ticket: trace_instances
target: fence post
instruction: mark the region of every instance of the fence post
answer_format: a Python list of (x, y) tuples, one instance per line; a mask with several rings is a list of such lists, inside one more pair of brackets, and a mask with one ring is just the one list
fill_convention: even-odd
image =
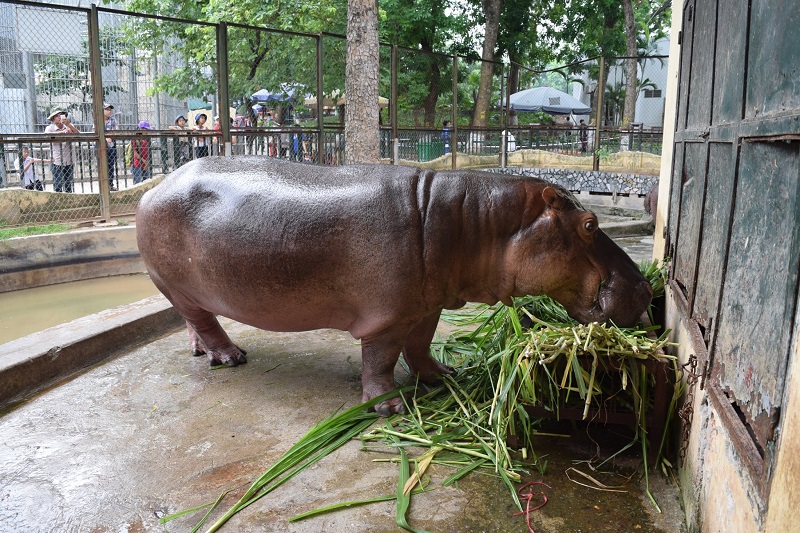
[(453, 58), (452, 85), (452, 128), (451, 151), (452, 170), (457, 169), (457, 157), (458, 139), (457, 110), (458, 100), (457, 96), (458, 86), (458, 56), (454, 55)]
[(101, 201), (101, 219), (107, 223), (111, 218), (110, 193), (108, 169), (108, 157), (105, 133), (105, 124), (102, 79), (99, 31), (99, 18), (96, 4), (92, 4), (89, 15), (88, 28), (91, 83), (92, 89), (93, 115), (94, 128), (97, 136), (98, 169), (99, 185)]
[(391, 55), (391, 73), (390, 106), (390, 118), (392, 126), (392, 143), (393, 147), (392, 154), (392, 162), (395, 166), (399, 164), (399, 142), (398, 133), (397, 110), (397, 78), (398, 62), (397, 53), (398, 49), (397, 44), (393, 44)]
[(321, 165), (325, 165), (324, 156), (323, 131), (324, 131), (324, 105), (323, 82), (323, 38), (322, 31), (316, 38), (316, 54), (317, 86), (316, 90), (317, 96), (317, 108), (318, 128), (316, 154), (317, 154), (317, 164)]
[(218, 109), (218, 113), (222, 135), (222, 139), (220, 139), (220, 146), (224, 146), (224, 155), (231, 158), (232, 152), (230, 126), (230, 103), (228, 82), (229, 76), (228, 62), (227, 29), (227, 23), (223, 21), (217, 24), (217, 52), (218, 74), (218, 90), (219, 96)]
[(593, 171), (599, 171), (599, 156), (601, 128), (603, 99), (605, 82), (605, 58), (601, 55), (599, 62), (599, 72), (597, 89), (598, 93), (596, 113), (595, 124), (595, 134), (593, 152)]
[[(510, 102), (509, 78), (510, 72), (506, 72), (506, 65), (503, 63), (501, 72), (503, 72), (502, 79), (505, 83), (504, 85), (501, 81), (501, 88), (500, 101), (502, 121), (503, 131), (501, 135), (501, 168), (507, 168), (508, 148), (508, 117)], [(503, 110), (503, 100), (505, 100), (505, 110)], [(506, 90), (502, 90), (504, 86)]]

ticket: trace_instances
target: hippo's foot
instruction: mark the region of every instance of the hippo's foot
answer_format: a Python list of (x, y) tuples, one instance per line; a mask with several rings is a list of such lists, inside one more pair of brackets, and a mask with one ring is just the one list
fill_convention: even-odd
[(222, 365), (232, 367), (247, 363), (245, 351), (234, 345), (228, 345), (230, 346), (215, 350), (207, 350), (206, 353), (211, 367)]
[[(383, 402), (376, 404), (373, 408), (375, 412), (384, 417), (388, 417), (394, 414), (401, 413), (405, 413), (406, 411), (402, 397), (398, 394), (397, 396)], [(364, 390), (362, 398), (362, 402), (366, 402), (376, 397), (396, 389), (395, 384), (372, 383), (368, 384), (362, 382)]]
[(425, 364), (423, 368), (419, 369), (416, 369), (416, 375), (421, 382), (427, 385), (437, 385), (441, 383), (441, 377), (444, 375), (451, 375), (455, 373), (454, 368), (450, 366), (430, 358), (430, 361)]

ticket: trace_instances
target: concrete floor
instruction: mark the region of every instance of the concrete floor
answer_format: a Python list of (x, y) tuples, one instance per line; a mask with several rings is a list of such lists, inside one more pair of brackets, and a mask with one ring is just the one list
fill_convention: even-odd
[[(65, 531), (88, 532), (189, 531), (203, 513), (190, 515), (160, 526), (159, 517), (215, 500), (224, 490), (232, 490), (215, 516), (219, 516), (275, 461), (311, 427), (339, 407), (360, 402), (360, 346), (346, 333), (328, 330), (303, 333), (269, 333), (225, 319), (222, 323), (236, 343), (248, 350), (248, 365), (230, 369), (209, 370), (206, 359), (189, 356), (187, 333), (183, 330), (167, 335), (88, 370), (0, 415), (0, 531)], [(677, 489), (659, 474), (651, 475), (651, 488), (664, 513), (658, 514), (644, 492), (637, 450), (597, 473), (574, 461), (589, 461), (598, 449), (580, 430), (571, 439), (541, 437), (536, 451), (550, 460), (544, 476), (533, 469), (526, 480), (546, 481), (549, 503), (531, 516), (536, 532), (683, 531)], [(223, 531), (338, 532), (347, 531), (396, 532), (393, 501), (357, 507), (295, 523), (287, 522), (295, 514), (327, 505), (395, 493), (397, 465), (372, 461), (388, 455), (362, 451), (359, 442), (351, 442), (234, 517)], [(441, 481), (453, 472), (445, 467), (432, 467), (431, 491), (413, 497), (408, 517), (413, 527), (437, 532), (528, 531), (501, 482), (491, 476), (471, 475), (454, 487), (442, 488)], [(571, 482), (564, 473), (572, 465), (610, 485), (622, 485), (625, 492), (600, 492)], [(594, 427), (592, 436), (610, 437), (616, 430)], [(602, 444), (606, 456), (620, 447), (620, 442)], [(640, 236), (629, 245), (647, 249)], [(399, 368), (398, 380), (408, 379)]]

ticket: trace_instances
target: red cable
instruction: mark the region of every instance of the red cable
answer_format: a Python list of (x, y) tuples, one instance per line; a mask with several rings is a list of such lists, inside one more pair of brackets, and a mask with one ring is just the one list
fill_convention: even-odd
[(525, 510), (514, 514), (513, 516), (518, 516), (524, 514), (526, 517), (526, 523), (530, 533), (535, 533), (535, 532), (531, 525), (530, 518), (530, 513), (544, 507), (548, 500), (547, 496), (543, 493), (537, 493), (542, 499), (542, 503), (532, 508), (531, 505), (533, 499), (537, 494), (535, 491), (531, 490), (523, 495), (523, 490), (532, 486), (541, 485), (548, 488), (552, 488), (544, 482), (530, 482), (523, 485), (518, 489), (518, 493), (521, 499), (526, 501), (526, 506)]

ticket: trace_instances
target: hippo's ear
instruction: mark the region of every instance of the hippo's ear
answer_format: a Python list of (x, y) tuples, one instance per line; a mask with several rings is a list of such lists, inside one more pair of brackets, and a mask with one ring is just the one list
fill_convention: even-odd
[(542, 192), (542, 196), (547, 206), (553, 209), (559, 210), (563, 208), (564, 204), (564, 199), (555, 188), (549, 186), (544, 188)]

